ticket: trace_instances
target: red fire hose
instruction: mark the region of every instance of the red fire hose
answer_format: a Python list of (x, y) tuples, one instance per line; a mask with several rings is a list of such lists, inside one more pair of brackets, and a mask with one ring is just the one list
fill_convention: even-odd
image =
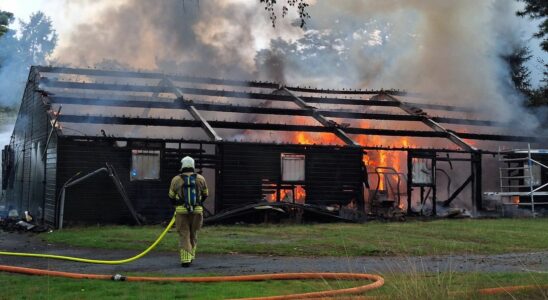
[[(313, 279), (352, 280), (361, 280), (374, 281), (371, 283), (356, 287), (343, 289), (305, 293), (276, 296), (249, 298), (244, 298), (247, 300), (275, 300), (323, 298), (345, 295), (355, 295), (379, 288), (384, 285), (384, 280), (381, 276), (372, 274), (346, 273), (292, 273), (272, 274), (229, 276), (203, 277), (152, 277), (132, 276), (93, 274), (86, 274), (56, 271), (19, 267), (4, 265), (0, 265), (0, 272), (5, 272), (34, 275), (60, 277), (76, 279), (90, 279), (141, 282), (187, 282), (191, 283), (224, 282), (261, 281), (272, 280), (309, 280)], [(479, 289), (475, 292), (482, 295), (492, 295), (537, 289), (547, 289), (548, 285), (522, 285), (520, 286), (511, 286)], [(369, 297), (353, 297), (350, 299), (372, 299)], [(465, 294), (462, 292), (451, 292), (452, 295)]]
[(361, 293), (381, 287), (384, 283), (384, 279), (380, 276), (371, 274), (345, 273), (293, 273), (271, 274), (232, 276), (202, 277), (148, 277), (95, 274), (85, 274), (65, 272), (0, 265), (0, 271), (20, 274), (50, 276), (78, 279), (112, 280), (121, 281), (150, 282), (191, 282), (195, 283), (216, 282), (255, 281), (278, 280), (308, 280), (313, 279), (354, 280), (363, 280), (374, 281), (371, 283), (357, 287), (342, 289), (277, 296), (250, 298), (245, 299), (262, 300), (312, 299), (311, 298), (331, 297), (341, 295), (348, 295)]

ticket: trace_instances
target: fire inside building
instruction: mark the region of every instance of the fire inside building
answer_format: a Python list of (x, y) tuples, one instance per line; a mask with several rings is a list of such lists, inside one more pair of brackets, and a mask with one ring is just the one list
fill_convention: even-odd
[[(420, 97), (393, 90), (332, 90), (286, 86), (277, 83), (204, 78), (146, 72), (101, 70), (35, 66), (31, 69), (11, 141), (2, 152), (2, 186), (9, 211), (28, 211), (44, 224), (55, 227), (79, 223), (153, 223), (168, 219), (174, 211), (166, 198), (170, 181), (179, 171), (181, 158), (188, 155), (195, 159), (197, 170), (207, 178), (213, 195), (206, 204), (207, 219), (220, 221), (288, 214), (296, 218), (314, 217), (341, 220), (363, 220), (370, 216), (392, 217), (400, 215), (442, 215), (451, 207), (463, 208), (477, 215), (503, 205), (541, 212), (548, 202), (548, 151), (539, 150), (547, 137), (505, 134), (506, 123), (480, 118), (470, 108), (421, 102)], [(492, 150), (501, 145), (526, 150), (504, 151)]]

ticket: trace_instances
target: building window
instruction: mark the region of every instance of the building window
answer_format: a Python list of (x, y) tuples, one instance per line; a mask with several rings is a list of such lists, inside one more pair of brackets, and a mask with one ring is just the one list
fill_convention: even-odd
[(420, 185), (430, 185), (434, 184), (434, 175), (432, 171), (432, 159), (428, 158), (412, 158), (412, 183)]
[(130, 174), (130, 181), (145, 180), (160, 180), (160, 150), (132, 150), (132, 162)]
[(281, 164), (282, 182), (305, 182), (305, 155), (299, 154), (295, 154), (281, 153)]

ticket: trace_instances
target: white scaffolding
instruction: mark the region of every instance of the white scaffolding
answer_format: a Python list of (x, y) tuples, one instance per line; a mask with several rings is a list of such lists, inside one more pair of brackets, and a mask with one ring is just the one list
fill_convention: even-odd
[(533, 155), (544, 155), (548, 156), (548, 150), (544, 149), (532, 149), (529, 143), (527, 149), (516, 149), (506, 150), (499, 148), (498, 158), (501, 165), (499, 169), (500, 179), (500, 193), (495, 193), (504, 198), (508, 198), (529, 196), (530, 202), (523, 202), (519, 201), (512, 203), (521, 206), (531, 206), (531, 213), (535, 216), (535, 205), (546, 205), (548, 202), (535, 202), (535, 196), (548, 196), (548, 191), (541, 191), (548, 187), (548, 183), (542, 183), (542, 168), (548, 169), (548, 166), (533, 158)]

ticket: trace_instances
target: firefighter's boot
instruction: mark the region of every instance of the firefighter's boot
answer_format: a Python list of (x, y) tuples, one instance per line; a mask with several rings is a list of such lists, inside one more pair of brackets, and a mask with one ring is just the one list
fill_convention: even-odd
[(181, 249), (180, 252), (181, 266), (184, 267), (189, 267), (192, 261), (193, 257), (192, 253), (189, 252), (183, 249)]

